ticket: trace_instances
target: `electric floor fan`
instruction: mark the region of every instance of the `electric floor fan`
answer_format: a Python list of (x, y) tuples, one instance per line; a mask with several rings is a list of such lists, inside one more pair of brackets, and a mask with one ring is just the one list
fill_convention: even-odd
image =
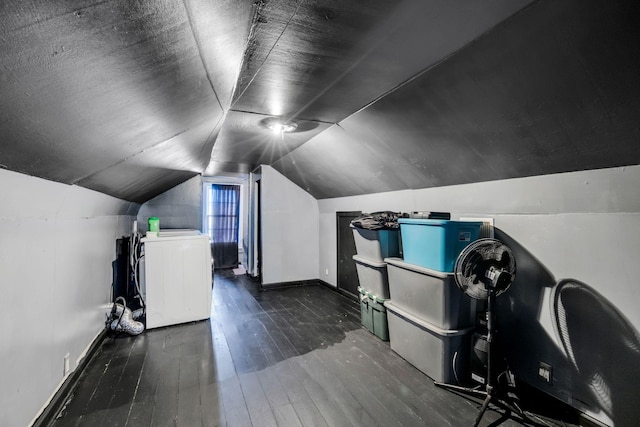
[[(437, 386), (484, 399), (473, 425), (477, 427), (491, 402), (505, 410), (509, 414), (515, 410), (523, 421), (531, 421), (518, 406), (515, 398), (510, 399), (497, 396), (496, 387), (497, 378), (492, 371), (492, 345), (495, 339), (495, 299), (510, 287), (515, 277), (516, 269), (516, 263), (511, 249), (502, 242), (491, 238), (475, 240), (461, 252), (456, 261), (454, 269), (455, 282), (462, 291), (470, 297), (479, 300), (486, 300), (487, 342), (487, 365), (486, 378), (484, 390), (476, 388), (470, 388), (444, 383), (435, 382)], [(507, 370), (508, 381), (513, 385), (513, 379)]]

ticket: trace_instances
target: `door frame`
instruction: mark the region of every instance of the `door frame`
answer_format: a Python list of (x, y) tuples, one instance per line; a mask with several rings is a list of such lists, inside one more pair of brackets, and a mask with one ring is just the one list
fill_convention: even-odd
[[(357, 294), (353, 294), (345, 289), (340, 287), (340, 274), (341, 270), (340, 255), (341, 255), (340, 250), (341, 235), (340, 234), (340, 217), (357, 217), (361, 215), (363, 211), (337, 211), (336, 214), (336, 289), (341, 293), (351, 298), (358, 298)], [(355, 261), (353, 261), (354, 265), (355, 267)]]

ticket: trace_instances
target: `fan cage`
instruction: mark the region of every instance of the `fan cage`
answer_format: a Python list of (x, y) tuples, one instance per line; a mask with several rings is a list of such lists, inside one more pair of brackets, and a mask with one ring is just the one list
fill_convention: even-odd
[(492, 271), (496, 274), (508, 274), (507, 280), (502, 282), (500, 287), (495, 289), (496, 295), (500, 295), (508, 289), (515, 277), (516, 267), (515, 259), (511, 250), (507, 245), (500, 241), (492, 238), (487, 238), (474, 241), (461, 252), (456, 261), (454, 269), (454, 275), (456, 283), (461, 290), (470, 297), (477, 299), (488, 299), (489, 289), (492, 284), (492, 277), (487, 277), (488, 271)]

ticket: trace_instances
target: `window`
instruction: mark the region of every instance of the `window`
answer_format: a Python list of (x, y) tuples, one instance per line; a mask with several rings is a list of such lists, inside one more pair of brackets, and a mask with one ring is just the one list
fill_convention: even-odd
[(234, 185), (212, 184), (209, 189), (210, 193), (208, 198), (209, 202), (207, 206), (206, 221), (206, 230), (214, 243), (223, 243), (238, 242), (239, 215), (240, 201), (240, 186)]

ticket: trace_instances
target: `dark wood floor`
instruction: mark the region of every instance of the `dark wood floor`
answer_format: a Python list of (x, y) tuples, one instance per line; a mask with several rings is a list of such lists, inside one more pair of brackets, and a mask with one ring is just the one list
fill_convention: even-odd
[[(51, 425), (55, 427), (80, 426), (395, 426), (470, 426), (477, 413), (479, 403), (434, 386), (432, 381), (392, 351), (389, 345), (360, 327), (360, 312), (357, 303), (323, 286), (309, 286), (260, 292), (256, 284), (245, 276), (234, 276), (230, 270), (216, 273), (211, 320), (146, 331), (138, 337), (107, 338), (83, 372), (77, 387)], [(481, 425), (522, 425), (512, 419), (502, 421), (500, 412), (492, 408), (485, 416)], [(570, 425), (558, 420), (544, 417), (536, 420), (542, 425)]]

